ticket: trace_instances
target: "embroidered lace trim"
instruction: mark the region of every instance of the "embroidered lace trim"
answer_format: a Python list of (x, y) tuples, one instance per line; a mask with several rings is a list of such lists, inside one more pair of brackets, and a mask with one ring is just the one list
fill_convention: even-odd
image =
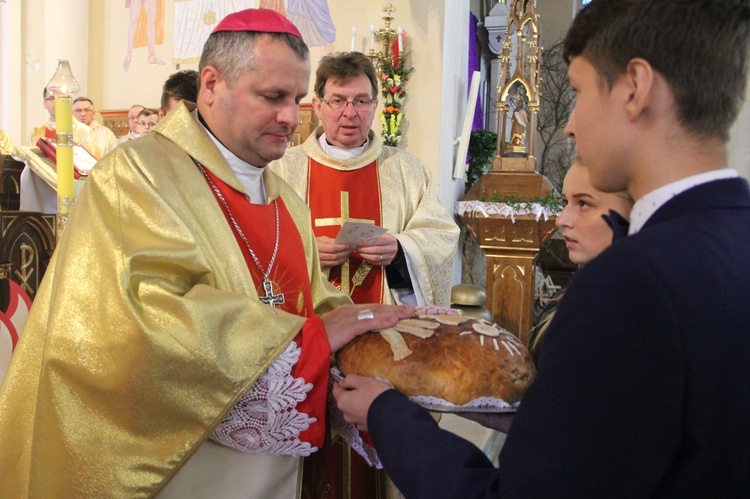
[(295, 456), (307, 456), (318, 450), (308, 442), (299, 441), (299, 434), (308, 429), (317, 419), (296, 411), (297, 404), (305, 399), (312, 386), (301, 378), (294, 378), (291, 374), (293, 366), (298, 362), (301, 350), (295, 342), (291, 342), (285, 350), (238, 401), (225, 418), (215, 429), (209, 438), (218, 443), (248, 454), (269, 454)]

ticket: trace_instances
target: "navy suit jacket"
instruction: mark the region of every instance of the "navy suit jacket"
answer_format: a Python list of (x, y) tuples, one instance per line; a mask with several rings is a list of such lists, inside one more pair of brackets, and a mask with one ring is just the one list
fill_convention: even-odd
[(435, 498), (508, 497), (512, 498), (605, 497), (750, 497), (750, 315), (746, 309), (750, 295), (750, 191), (745, 179), (727, 179), (697, 186), (671, 199), (654, 214), (638, 234), (619, 240), (580, 271), (571, 283), (550, 328), (541, 353), (537, 379), (524, 397), (500, 456), (497, 470), (475, 446), (438, 427), (426, 412), (392, 389), (375, 399), (368, 416), (368, 426), (387, 472), (407, 498)]

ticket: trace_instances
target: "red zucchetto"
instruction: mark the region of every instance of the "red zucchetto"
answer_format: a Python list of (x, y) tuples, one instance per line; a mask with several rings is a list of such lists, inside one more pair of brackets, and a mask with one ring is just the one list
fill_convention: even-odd
[(220, 21), (212, 33), (231, 31), (247, 31), (271, 33), (286, 33), (302, 39), (302, 35), (294, 24), (281, 14), (271, 9), (246, 9), (228, 15)]

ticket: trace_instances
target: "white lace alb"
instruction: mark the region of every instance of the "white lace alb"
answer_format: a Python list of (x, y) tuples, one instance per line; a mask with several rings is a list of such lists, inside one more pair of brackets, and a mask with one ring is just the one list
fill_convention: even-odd
[(295, 456), (307, 456), (318, 450), (315, 446), (299, 440), (300, 433), (308, 429), (317, 419), (297, 411), (296, 406), (306, 398), (313, 385), (300, 378), (294, 378), (291, 374), (293, 366), (298, 362), (302, 350), (295, 342), (291, 342), (284, 351), (267, 370), (238, 401), (225, 418), (215, 429), (209, 438), (213, 441), (245, 453), (254, 454), (269, 454)]

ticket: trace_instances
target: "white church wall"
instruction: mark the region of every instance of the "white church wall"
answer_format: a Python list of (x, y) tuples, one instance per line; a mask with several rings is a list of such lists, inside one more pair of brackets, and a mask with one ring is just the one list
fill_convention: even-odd
[[(10, 27), (16, 32), (13, 37), (20, 40), (20, 54), (16, 55), (16, 67), (22, 73), (18, 95), (23, 96), (19, 104), (21, 117), (18, 121), (18, 128), (13, 129), (13, 136), (21, 135), (17, 144), (25, 144), (33, 127), (43, 123), (48, 117), (43, 107), (42, 90), (55, 71), (58, 59), (68, 59), (74, 74), (82, 87), (81, 96), (86, 90), (87, 58), (89, 18), (85, 14), (88, 10), (88, 0), (24, 0), (23, 2), (11, 1), (9, 5), (18, 24)], [(17, 31), (17, 25), (22, 28)]]
[(21, 0), (7, 0), (0, 4), (0, 53), (0, 127), (9, 134), (14, 144), (22, 144), (25, 139), (22, 132), (22, 100), (16, 97), (22, 94), (22, 84), (23, 70), (18, 69), (24, 67), (22, 60), (22, 47), (21, 30), (17, 28), (21, 23)]

